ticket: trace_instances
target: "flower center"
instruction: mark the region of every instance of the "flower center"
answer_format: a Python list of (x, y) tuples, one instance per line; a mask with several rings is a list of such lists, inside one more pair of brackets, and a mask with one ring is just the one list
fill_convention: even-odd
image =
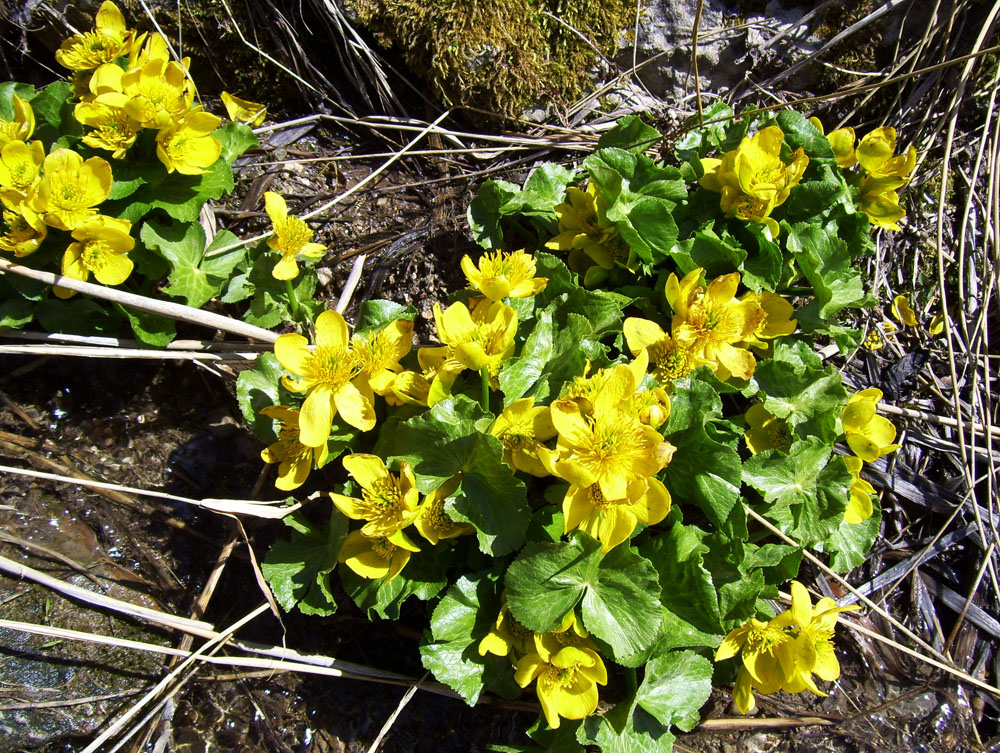
[(577, 667), (560, 668), (549, 664), (543, 673), (545, 683), (560, 688), (565, 688), (569, 687), (574, 683), (578, 671)]
[(369, 520), (376, 520), (390, 516), (399, 506), (402, 496), (396, 482), (389, 477), (376, 480), (371, 487), (363, 489), (362, 497), (365, 504), (364, 517)]
[(384, 560), (391, 560), (397, 547), (386, 537), (373, 538), (371, 545), (373, 552), (380, 558)]
[(691, 360), (689, 352), (685, 349), (678, 347), (675, 342), (663, 340), (654, 344), (649, 348), (650, 359), (653, 363), (653, 376), (661, 384), (665, 384), (688, 374), (691, 370)]
[(588, 489), (591, 502), (598, 510), (615, 503), (606, 499), (601, 490), (599, 484), (594, 483)]
[(389, 336), (383, 330), (369, 337), (363, 341), (355, 342), (353, 348), (359, 370), (373, 376), (388, 367), (396, 361), (395, 354), (395, 349)]
[(356, 362), (349, 350), (342, 347), (317, 347), (313, 352), (306, 365), (304, 377), (315, 383), (338, 387), (350, 381), (357, 373)]
[(81, 255), (81, 260), (84, 266), (89, 270), (93, 272), (97, 272), (107, 265), (109, 261), (109, 257), (113, 256), (115, 252), (111, 245), (104, 241), (100, 240), (94, 240), (86, 243)]
[(790, 639), (790, 635), (780, 628), (764, 624), (760, 626), (756, 626), (748, 632), (747, 639), (747, 646), (744, 650), (744, 653), (758, 654), (771, 652), (776, 647)]
[(304, 245), (310, 241), (313, 235), (312, 231), (304, 221), (297, 217), (289, 216), (284, 222), (275, 227), (283, 253), (287, 255), (294, 255), (299, 253)]
[(442, 532), (447, 532), (454, 526), (454, 522), (447, 513), (444, 506), (444, 500), (437, 500), (425, 514), (425, 520), (433, 529)]

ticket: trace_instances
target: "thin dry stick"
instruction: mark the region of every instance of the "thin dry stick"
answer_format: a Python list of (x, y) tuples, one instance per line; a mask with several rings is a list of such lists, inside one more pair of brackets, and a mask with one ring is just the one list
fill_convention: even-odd
[(388, 733), (396, 720), (409, 702), (426, 679), (429, 673), (425, 673), (421, 678), (408, 689), (398, 703), (396, 708), (386, 721), (368, 750), (368, 753), (375, 753), (384, 738)]
[(704, 124), (704, 116), (697, 55), (698, 55), (699, 30), (703, 9), (703, 0), (698, 0), (693, 23), (692, 38), (692, 71), (695, 79), (696, 99), (699, 126)]
[(144, 496), (189, 504), (223, 514), (229, 515), (240, 514), (269, 519), (280, 519), (300, 508), (302, 503), (286, 506), (284, 500), (269, 501), (213, 499), (196, 500), (153, 490), (144, 490), (115, 484), (8, 466), (0, 464), (0, 471), (17, 475), (56, 481), (73, 485), (121, 492), (138, 496)]
[(278, 338), (277, 334), (244, 322), (177, 303), (163, 301), (51, 273), (22, 266), (8, 260), (0, 258), (0, 274), (12, 273), (48, 284), (65, 288), (123, 305), (130, 308), (200, 325), (246, 337), (272, 343)]
[[(958, 428), (960, 424), (957, 420), (943, 416), (939, 416), (923, 411), (907, 408), (902, 408), (883, 402), (879, 402), (879, 409), (890, 414), (919, 419), (932, 423), (953, 428)], [(988, 434), (992, 436), (1000, 437), (1000, 428), (989, 426), (970, 421), (962, 424), (979, 434)]]

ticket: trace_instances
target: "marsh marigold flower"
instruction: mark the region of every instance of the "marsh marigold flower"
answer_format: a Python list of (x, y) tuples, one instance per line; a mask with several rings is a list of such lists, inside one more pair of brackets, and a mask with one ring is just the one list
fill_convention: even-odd
[(533, 631), (521, 624), (511, 615), (507, 606), (506, 590), (501, 596), (501, 606), (496, 622), (485, 637), (478, 643), (478, 652), (480, 656), (484, 656), (488, 653), (498, 656), (511, 656), (514, 661), (532, 651), (534, 644), (534, 635)]
[(754, 403), (746, 412), (744, 416), (747, 428), (744, 434), (744, 439), (751, 454), (757, 454), (766, 450), (775, 449), (787, 454), (791, 446), (793, 438), (792, 432), (786, 421), (778, 418), (765, 409), (763, 403)]
[(278, 440), (261, 451), (261, 458), (265, 463), (278, 465), (276, 488), (283, 491), (291, 491), (298, 488), (304, 483), (313, 467), (322, 467), (329, 457), (328, 448), (325, 443), (317, 447), (310, 447), (302, 444), (299, 438), (299, 411), (293, 408), (282, 406), (269, 406), (262, 409), (260, 413), (279, 422)]
[(155, 58), (138, 67), (132, 68), (122, 73), (120, 83), (120, 91), (129, 98), (123, 109), (136, 121), (146, 128), (161, 129), (168, 128), (180, 121), (193, 104), (194, 90), (185, 67), (178, 62), (161, 58)]
[(521, 250), (510, 253), (500, 251), (493, 253), (486, 252), (481, 256), (476, 266), (467, 254), (461, 259), (461, 267), (471, 287), (479, 291), (491, 301), (498, 301), (504, 298), (524, 298), (534, 296), (546, 287), (547, 279), (535, 277), (536, 262), (534, 257)]
[(97, 213), (96, 207), (109, 197), (113, 178), (110, 164), (101, 157), (91, 157), (85, 161), (74, 151), (66, 148), (56, 150), (45, 157), (43, 164), (43, 177), (36, 184), (26, 201), (34, 211), (41, 215), (46, 224), (64, 230), (72, 230), (80, 224)]
[(784, 133), (776, 126), (769, 126), (759, 131), (752, 137), (744, 138), (738, 148), (725, 154), (722, 159), (704, 158), (700, 161), (705, 172), (698, 184), (704, 188), (721, 193), (720, 207), (727, 216), (765, 224), (775, 239), (781, 230), (778, 224), (770, 215), (772, 210), (786, 201), (792, 189), (801, 179), (809, 160), (800, 146), (791, 156), (791, 162), (787, 163), (780, 156)]
[[(499, 388), (498, 376), (503, 362), (513, 355), (515, 338), (518, 322), (516, 310), (500, 302), (492, 302), (487, 299), (478, 299), (472, 303), (471, 311), (464, 303), (456, 302), (443, 311), (439, 303), (435, 303), (433, 310), (439, 338), (446, 346), (436, 349), (421, 349), (435, 366), (447, 360), (476, 371), (487, 368), (491, 386), (495, 389)], [(453, 366), (445, 366), (446, 371), (453, 370)]]
[(374, 393), (384, 396), (393, 396), (393, 385), (398, 374), (404, 370), (398, 362), (409, 353), (412, 347), (413, 322), (397, 318), (381, 329), (370, 333), (362, 337), (355, 337), (352, 341), (352, 346), (361, 374), (367, 381)]
[(645, 351), (647, 355), (651, 373), (659, 384), (668, 385), (674, 380), (686, 376), (696, 365), (689, 350), (679, 344), (654, 321), (631, 317), (624, 320), (623, 333), (630, 351), (634, 357)]
[(538, 445), (556, 436), (556, 430), (552, 422), (549, 406), (535, 406), (533, 396), (514, 401), (494, 420), (489, 429), (489, 433), (498, 438), (503, 446), (503, 462), (513, 469), (541, 477), (549, 474), (538, 457)]
[(47, 236), (47, 227), (38, 215), (26, 205), (22, 205), (16, 210), (5, 209), (2, 214), (5, 231), (0, 237), (0, 251), (6, 251), (12, 253), (17, 257), (23, 257), (35, 252)]
[(12, 97), (13, 105), (13, 121), (0, 119), (0, 148), (13, 141), (28, 141), (33, 133), (35, 126), (35, 119), (33, 111), (29, 102), (18, 97), (15, 93)]
[(610, 256), (603, 245), (617, 234), (617, 226), (606, 218), (607, 204), (598, 192), (595, 184), (590, 183), (585, 191), (571, 186), (566, 189), (567, 201), (554, 207), (554, 211), (558, 218), (560, 234), (545, 244), (547, 248), (564, 251), (573, 249), (582, 250), (588, 253), (595, 262), (610, 269), (613, 264)]
[(894, 317), (901, 323), (905, 325), (914, 327), (918, 326), (916, 316), (906, 296), (902, 295), (897, 295), (893, 300), (891, 309)]
[(766, 290), (762, 290), (758, 294), (750, 290), (739, 298), (742, 303), (748, 301), (757, 303), (765, 315), (753, 333), (743, 342), (746, 346), (761, 350), (767, 350), (770, 344), (766, 341), (791, 334), (796, 330), (797, 320), (793, 319), (794, 309), (791, 303), (781, 296)]
[(863, 466), (861, 458), (854, 456), (844, 456), (844, 460), (852, 477), (852, 483), (849, 489), (850, 498), (847, 506), (844, 519), (846, 523), (853, 524), (860, 523), (870, 518), (873, 512), (873, 507), (871, 495), (875, 493), (874, 487), (867, 481), (859, 477)]
[(401, 462), (398, 476), (392, 474), (387, 468), (383, 460), (376, 455), (366, 454), (354, 454), (343, 458), (343, 466), (361, 488), (361, 498), (356, 498), (334, 493), (329, 494), (337, 508), (350, 519), (367, 521), (360, 531), (368, 537), (389, 537), (410, 525), (416, 516), (419, 497), (413, 472), (406, 461)]
[(559, 727), (561, 718), (573, 720), (585, 718), (595, 711), (598, 703), (598, 685), (607, 685), (607, 671), (602, 659), (594, 650), (586, 647), (564, 646), (555, 639), (536, 642), (536, 650), (522, 657), (517, 663), (515, 671), (515, 681), (523, 688), (528, 686), (532, 681), (536, 681), (536, 692), (548, 725), (554, 729)]
[(705, 288), (699, 284), (703, 269), (697, 268), (679, 281), (673, 272), (668, 279), (665, 292), (667, 300), (674, 312), (672, 323), (672, 340), (689, 352), (696, 363), (707, 364), (721, 380), (725, 380), (732, 376), (748, 380), (756, 368), (756, 359), (749, 350), (739, 345), (753, 336), (766, 318), (766, 313), (759, 303), (754, 299), (740, 300), (735, 297), (740, 280), (738, 272), (716, 278)]
[(227, 92), (223, 91), (220, 96), (230, 121), (245, 123), (253, 127), (261, 126), (267, 115), (267, 110), (264, 105), (237, 97)]
[(638, 524), (653, 525), (662, 521), (670, 511), (671, 497), (665, 486), (654, 476), (634, 480), (629, 484), (623, 497), (619, 499), (609, 499), (604, 496), (598, 483), (585, 487), (571, 486), (563, 500), (564, 533), (578, 528), (602, 543), (602, 551), (606, 553), (630, 537)]
[[(130, 234), (131, 226), (130, 221), (97, 215), (82, 222), (73, 229), (72, 236), (76, 242), (70, 244), (62, 257), (62, 276), (86, 282), (91, 273), (102, 284), (112, 286), (122, 284), (131, 273), (134, 265), (127, 255), (134, 248), (135, 242)], [(76, 292), (56, 286), (53, 291), (58, 298), (69, 298)]]
[(208, 172), (210, 167), (220, 158), (222, 145), (212, 134), (221, 122), (219, 118), (198, 108), (194, 108), (168, 127), (161, 129), (156, 136), (156, 155), (169, 173), (177, 172), (184, 175), (199, 175)]
[(896, 436), (896, 428), (887, 418), (877, 415), (878, 404), (884, 395), (878, 388), (869, 388), (856, 393), (850, 397), (842, 413), (842, 425), (848, 444), (853, 452), (865, 462), (871, 462), (898, 449), (900, 445), (893, 443)]
[(7, 208), (16, 209), (21, 205), (39, 179), (41, 166), (45, 156), (43, 143), (37, 140), (28, 144), (22, 141), (12, 141), (0, 148), (0, 200)]
[(414, 524), (421, 536), (434, 546), (442, 540), (473, 533), (476, 529), (469, 523), (454, 521), (445, 508), (445, 501), (458, 490), (461, 482), (461, 473), (445, 482), (426, 496), (418, 508)]
[(295, 333), (280, 335), (273, 346), (278, 362), (292, 374), (282, 378), (282, 384), (293, 393), (307, 393), (300, 414), (300, 441), (307, 446), (319, 446), (326, 443), (330, 433), (334, 416), (338, 414), (349, 424), (362, 431), (370, 431), (375, 425), (372, 392), (366, 380), (360, 374), (356, 359), (351, 350), (347, 323), (337, 311), (325, 311), (318, 316), (315, 323), (316, 335), (315, 345), (311, 348), (307, 339)]
[(348, 534), (338, 555), (338, 561), (363, 578), (392, 580), (399, 574), (408, 562), (412, 553), (421, 550), (407, 538), (403, 531), (398, 531), (390, 536), (370, 537), (355, 529)]
[(90, 70), (130, 53), (135, 33), (127, 28), (124, 16), (114, 3), (106, 0), (101, 6), (96, 16), (94, 30), (83, 34), (74, 35), (65, 40), (55, 54), (56, 60), (64, 67), (74, 71)]
[(595, 484), (604, 500), (625, 500), (631, 483), (654, 476), (669, 462), (676, 448), (668, 442), (654, 429), (641, 423), (637, 417), (623, 410), (635, 391), (635, 376), (627, 365), (619, 365), (612, 370), (607, 380), (594, 397), (591, 411), (585, 416), (575, 401), (559, 400), (551, 406), (551, 418), (559, 436), (557, 447), (558, 457), (553, 467), (557, 475), (578, 487), (588, 489)]
[(295, 278), (299, 272), (296, 257), (301, 256), (308, 259), (319, 259), (325, 254), (326, 248), (321, 244), (312, 242), (313, 231), (304, 221), (293, 215), (289, 215), (285, 199), (278, 193), (269, 191), (264, 194), (266, 211), (274, 227), (274, 232), (268, 241), (268, 246), (282, 254), (281, 258), (272, 271), (273, 277), (280, 280), (290, 280)]
[(130, 116), (123, 107), (127, 99), (123, 94), (108, 95), (101, 101), (80, 102), (75, 107), (74, 116), (81, 123), (91, 127), (90, 132), (82, 138), (82, 142), (94, 148), (110, 151), (115, 159), (122, 159), (128, 150), (134, 143), (142, 126)]

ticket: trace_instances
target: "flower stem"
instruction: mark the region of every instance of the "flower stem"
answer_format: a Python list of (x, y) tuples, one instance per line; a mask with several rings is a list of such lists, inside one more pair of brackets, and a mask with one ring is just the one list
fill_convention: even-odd
[(485, 367), (480, 370), (481, 380), (481, 406), (484, 412), (489, 412), (489, 375), (488, 368)]
[(289, 306), (293, 320), (297, 322), (300, 320), (300, 314), (299, 303), (291, 280), (285, 280), (287, 294), (289, 302)]

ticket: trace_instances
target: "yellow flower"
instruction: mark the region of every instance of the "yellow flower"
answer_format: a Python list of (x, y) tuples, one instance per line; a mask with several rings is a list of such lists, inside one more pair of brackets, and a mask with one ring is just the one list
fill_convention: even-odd
[(311, 348), (305, 337), (292, 333), (279, 336), (274, 346), (274, 352), (281, 365), (294, 375), (282, 377), (282, 384), (292, 392), (307, 393), (300, 414), (300, 440), (304, 445), (316, 447), (325, 444), (330, 434), (333, 417), (339, 413), (348, 424), (365, 432), (374, 428), (376, 421), (372, 402), (373, 396), (366, 380), (359, 377), (359, 368), (351, 349), (347, 323), (337, 311), (326, 311), (317, 316), (315, 346)]
[(842, 168), (849, 168), (857, 164), (857, 156), (854, 148), (856, 137), (853, 127), (846, 127), (834, 131), (829, 134), (828, 138), (834, 153), (837, 164)]
[(278, 463), (278, 472), (275, 487), (283, 491), (291, 491), (301, 486), (307, 478), (313, 466), (322, 467), (326, 462), (329, 455), (326, 443), (318, 447), (309, 447), (299, 442), (299, 411), (293, 408), (282, 406), (269, 406), (262, 409), (259, 413), (279, 421), (278, 440), (260, 452), (263, 462), (270, 464)]
[(617, 235), (617, 226), (606, 218), (607, 207), (606, 202), (598, 193), (595, 184), (590, 183), (586, 191), (570, 186), (566, 190), (567, 201), (554, 207), (559, 223), (560, 234), (545, 244), (547, 248), (559, 250), (582, 250), (595, 262), (604, 269), (614, 268), (614, 259), (605, 244)]
[(359, 576), (369, 579), (385, 578), (386, 582), (390, 581), (398, 575), (408, 562), (412, 552), (419, 552), (419, 548), (406, 537), (402, 530), (387, 537), (368, 537), (358, 529), (348, 534), (338, 556), (338, 562), (343, 563)]
[(740, 654), (742, 665), (738, 671), (734, 693), (734, 700), (740, 713), (746, 714), (755, 707), (754, 690), (766, 695), (778, 691), (793, 676), (795, 668), (795, 649), (794, 638), (786, 629), (786, 620), (780, 615), (766, 623), (753, 618), (728, 634), (718, 648), (715, 658), (716, 663)]
[(892, 312), (894, 317), (901, 323), (907, 326), (918, 326), (915, 314), (909, 303), (908, 299), (903, 295), (898, 295), (893, 299), (892, 306)]
[(897, 231), (901, 228), (897, 222), (906, 216), (906, 212), (899, 204), (899, 197), (893, 186), (895, 179), (874, 178), (870, 176), (864, 176), (859, 183), (858, 208), (867, 215), (872, 224), (883, 229)]
[(147, 63), (153, 60), (162, 60), (166, 62), (170, 60), (170, 52), (169, 47), (164, 37), (158, 33), (153, 33), (147, 36), (143, 35), (138, 38), (130, 51), (126, 71), (135, 68), (140, 68)]
[(362, 338), (355, 338), (352, 342), (352, 349), (355, 355), (361, 375), (367, 380), (370, 387), (375, 393), (384, 396), (391, 396), (393, 392), (393, 384), (398, 374), (403, 370), (398, 361), (410, 352), (412, 345), (413, 322), (398, 318), (380, 330), (373, 332)]
[(98, 100), (77, 103), (73, 114), (79, 122), (93, 128), (81, 141), (94, 148), (112, 151), (114, 159), (122, 159), (129, 148), (133, 145), (141, 127), (139, 123), (131, 118), (123, 107), (127, 99), (124, 94), (117, 93), (107, 95)]
[(893, 181), (894, 185), (887, 184), (891, 188), (898, 188), (908, 181), (916, 163), (916, 149), (911, 145), (905, 154), (895, 155), (897, 136), (896, 129), (889, 127), (882, 127), (871, 131), (862, 138), (857, 148), (856, 154), (858, 162), (867, 174), (871, 178)]
[(17, 257), (23, 257), (35, 252), (47, 236), (47, 228), (39, 216), (26, 205), (22, 205), (16, 210), (3, 210), (3, 220), (6, 227), (6, 232), (0, 236), (0, 250), (13, 253)]
[(929, 334), (936, 337), (944, 332), (945, 322), (945, 318), (944, 314), (939, 312), (933, 316), (927, 328)]
[(607, 671), (601, 658), (594, 650), (584, 647), (552, 645), (548, 642), (538, 642), (535, 651), (524, 656), (517, 663), (515, 671), (515, 681), (523, 688), (536, 680), (536, 691), (548, 725), (554, 729), (560, 727), (560, 718), (575, 720), (587, 717), (596, 710), (598, 699), (597, 685), (607, 685)]
[(559, 435), (557, 448), (560, 456), (553, 466), (557, 474), (575, 486), (588, 489), (595, 484), (605, 500), (622, 500), (627, 498), (629, 487), (633, 482), (655, 475), (669, 462), (676, 448), (668, 442), (654, 429), (641, 423), (637, 417), (623, 410), (635, 392), (635, 376), (627, 365), (619, 365), (612, 370), (607, 380), (594, 397), (592, 411), (584, 417), (577, 402), (561, 400), (551, 405), (551, 419)]
[(781, 296), (763, 289), (759, 294), (749, 291), (739, 298), (741, 302), (751, 301), (759, 305), (765, 314), (764, 318), (758, 325), (756, 330), (746, 339), (745, 344), (751, 347), (761, 350), (768, 350), (769, 344), (765, 341), (792, 334), (796, 330), (797, 320), (791, 318), (794, 313), (794, 308), (791, 303)]
[(64, 67), (75, 71), (90, 70), (129, 54), (134, 40), (134, 31), (127, 30), (124, 16), (111, 0), (106, 0), (97, 12), (95, 30), (86, 33), (74, 35), (65, 40), (55, 54), (56, 60)]
[(309, 259), (319, 259), (326, 253), (326, 248), (321, 244), (312, 242), (313, 232), (304, 221), (293, 215), (289, 215), (285, 200), (280, 194), (269, 191), (264, 194), (266, 211), (274, 227), (274, 233), (268, 241), (268, 246), (283, 255), (272, 271), (273, 278), (281, 280), (290, 280), (295, 278), (299, 272), (296, 257), (300, 255)]
[(489, 633), (478, 643), (478, 652), (480, 656), (484, 656), (488, 653), (498, 656), (508, 656), (512, 654), (515, 659), (524, 656), (533, 650), (534, 644), (534, 633), (519, 622), (510, 614), (507, 605), (506, 591), (501, 595), (501, 607), (496, 621)]
[(744, 138), (738, 148), (725, 154), (721, 159), (701, 159), (704, 175), (698, 184), (704, 188), (721, 193), (720, 207), (727, 216), (765, 224), (775, 239), (779, 233), (779, 225), (770, 215), (771, 211), (785, 202), (794, 186), (798, 184), (808, 164), (808, 158), (801, 147), (791, 155), (792, 161), (786, 164), (780, 157), (783, 133), (777, 126), (769, 126), (756, 133), (752, 138)]
[(468, 255), (462, 256), (461, 267), (471, 287), (479, 291), (491, 301), (498, 301), (506, 297), (521, 298), (534, 296), (546, 287), (547, 279), (534, 277), (536, 269), (536, 262), (534, 257), (521, 250), (508, 254), (500, 250), (493, 254), (485, 253), (481, 256), (477, 267)]
[(674, 380), (686, 376), (695, 366), (690, 351), (681, 346), (654, 321), (631, 317), (626, 319), (623, 325), (623, 332), (629, 349), (633, 356), (637, 356), (644, 351), (647, 353), (653, 377), (662, 385), (668, 385)]
[(360, 531), (368, 537), (389, 537), (411, 524), (416, 516), (419, 497), (413, 472), (406, 461), (401, 462), (398, 477), (389, 472), (383, 460), (376, 455), (366, 454), (353, 454), (343, 458), (343, 466), (362, 489), (361, 499), (334, 493), (329, 494), (337, 508), (351, 519), (367, 521)]
[(236, 122), (242, 122), (254, 127), (261, 125), (268, 114), (265, 105), (245, 100), (223, 91), (220, 96), (230, 120)]
[(461, 482), (460, 474), (447, 481), (427, 495), (417, 510), (417, 516), (414, 521), (414, 525), (422, 536), (434, 546), (442, 540), (472, 533), (476, 530), (471, 524), (454, 521), (445, 509), (445, 501), (456, 492)]
[(793, 643), (794, 657), (794, 671), (781, 688), (787, 692), (800, 692), (805, 688), (817, 695), (825, 696), (812, 679), (812, 673), (828, 682), (837, 680), (840, 675), (840, 667), (833, 648), (832, 640), (839, 613), (859, 609), (858, 605), (841, 608), (830, 598), (821, 598), (813, 609), (809, 594), (805, 587), (796, 581), (791, 581), (792, 608), (775, 619), (799, 628)]
[(564, 534), (578, 528), (602, 543), (602, 551), (606, 553), (629, 538), (638, 524), (653, 525), (663, 520), (670, 510), (671, 498), (665, 486), (654, 477), (636, 479), (627, 486), (625, 497), (618, 499), (606, 499), (597, 483), (585, 488), (572, 485), (563, 500)]
[(875, 493), (874, 487), (867, 481), (859, 477), (863, 466), (862, 459), (854, 456), (845, 456), (844, 460), (853, 479), (849, 491), (850, 497), (845, 514), (845, 522), (852, 524), (863, 522), (871, 517), (873, 510), (871, 495)]
[(36, 140), (28, 144), (22, 141), (10, 141), (0, 149), (0, 199), (7, 208), (16, 209), (22, 204), (39, 178), (40, 169), (45, 156), (43, 142)]
[(180, 63), (162, 58), (154, 58), (139, 67), (132, 68), (121, 75), (120, 91), (129, 98), (123, 109), (136, 121), (146, 128), (162, 129), (171, 127), (184, 116), (193, 103), (193, 86), (188, 78), (187, 71)]
[(46, 156), (43, 163), (43, 177), (35, 186), (27, 200), (31, 208), (41, 216), (46, 224), (64, 230), (72, 230), (88, 218), (97, 213), (96, 206), (109, 198), (112, 182), (111, 164), (99, 157), (92, 157), (86, 161), (73, 150), (63, 148), (55, 151)]
[(500, 302), (492, 302), (487, 299), (474, 300), (471, 312), (462, 302), (456, 302), (443, 311), (437, 302), (433, 308), (439, 340), (449, 347), (448, 359), (460, 363), (462, 367), (478, 371), (484, 368), (488, 370), (491, 387), (499, 389), (498, 375), (503, 362), (513, 354), (518, 321), (516, 310)]
[(756, 403), (747, 410), (744, 416), (747, 426), (744, 439), (752, 455), (770, 449), (776, 449), (786, 454), (790, 448), (793, 438), (787, 422), (774, 416), (765, 409), (762, 403)]
[(725, 380), (732, 376), (748, 380), (756, 368), (756, 360), (750, 351), (737, 345), (753, 336), (766, 318), (766, 312), (756, 300), (739, 300), (735, 296), (740, 280), (739, 272), (717, 277), (704, 289), (698, 284), (704, 270), (697, 268), (679, 281), (673, 272), (668, 279), (665, 292), (667, 300), (674, 312), (672, 323), (672, 336), (679, 346), (689, 351), (697, 363), (707, 364), (721, 380)]
[(13, 141), (20, 141), (27, 142), (34, 132), (35, 122), (34, 114), (29, 102), (20, 98), (16, 94), (12, 96), (13, 101), (14, 121), (0, 120), (0, 148)]
[[(62, 276), (86, 282), (92, 272), (99, 283), (112, 286), (121, 284), (129, 277), (134, 265), (127, 255), (134, 247), (136, 241), (130, 236), (131, 225), (130, 221), (99, 215), (95, 215), (78, 224), (72, 231), (72, 236), (76, 242), (69, 245), (62, 258)], [(53, 291), (58, 298), (69, 298), (76, 292), (56, 285)]]
[(878, 388), (868, 388), (852, 395), (842, 413), (842, 425), (848, 444), (853, 452), (865, 462), (871, 462), (898, 449), (901, 445), (893, 444), (896, 435), (895, 426), (886, 418), (876, 414), (878, 404), (884, 394)]
[(157, 156), (169, 173), (176, 172), (186, 175), (203, 175), (220, 158), (222, 145), (212, 134), (221, 122), (217, 116), (194, 108), (172, 125), (159, 131), (156, 137), (157, 146), (156, 150)]
[(489, 429), (489, 433), (498, 438), (503, 446), (503, 462), (513, 469), (518, 470), (540, 477), (549, 475), (538, 457), (537, 445), (554, 437), (556, 433), (548, 406), (535, 406), (533, 396), (514, 401), (494, 420)]

